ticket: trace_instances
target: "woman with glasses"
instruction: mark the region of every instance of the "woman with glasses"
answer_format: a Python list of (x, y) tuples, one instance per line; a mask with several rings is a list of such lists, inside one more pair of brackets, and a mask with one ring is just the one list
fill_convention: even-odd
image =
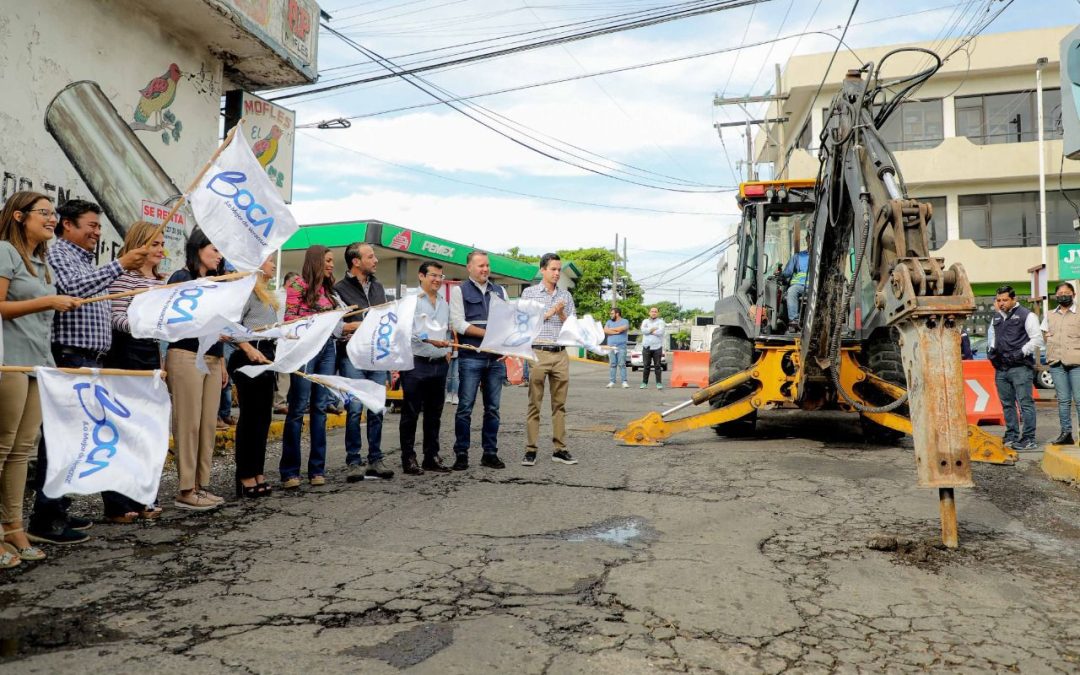
[[(78, 306), (75, 298), (57, 295), (45, 259), (47, 242), (54, 237), (57, 218), (52, 202), (43, 194), (21, 190), (9, 198), (0, 212), (0, 317), (3, 321), (3, 363), (10, 366), (55, 366), (50, 347), (50, 336), (54, 312), (68, 311)], [(12, 568), (24, 561), (44, 560), (45, 553), (31, 544), (24, 530), (22, 510), (27, 472), (27, 459), (36, 446), (42, 419), (36, 380), (32, 374), (5, 372), (0, 378), (0, 521), (3, 527), (4, 543), (0, 550), (0, 569)]]

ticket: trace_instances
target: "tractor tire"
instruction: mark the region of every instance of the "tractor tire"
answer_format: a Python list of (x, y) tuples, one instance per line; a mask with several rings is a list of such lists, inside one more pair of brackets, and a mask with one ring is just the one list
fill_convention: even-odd
[[(714, 330), (710, 348), (709, 380), (711, 384), (745, 370), (753, 365), (755, 358), (753, 342), (745, 337), (737, 328), (721, 327)], [(757, 414), (756, 410), (743, 418), (712, 426), (717, 435), (727, 437), (743, 437), (752, 435), (756, 429)], [(710, 406), (715, 409), (737, 401), (748, 395), (754, 388), (753, 383), (748, 383), (710, 399)]]
[[(891, 331), (883, 331), (875, 334), (864, 346), (864, 364), (875, 375), (889, 382), (905, 387), (907, 386), (899, 345)], [(878, 424), (863, 416), (859, 416), (865, 442), (876, 444), (894, 445), (906, 434)], [(887, 404), (886, 396), (879, 404)]]

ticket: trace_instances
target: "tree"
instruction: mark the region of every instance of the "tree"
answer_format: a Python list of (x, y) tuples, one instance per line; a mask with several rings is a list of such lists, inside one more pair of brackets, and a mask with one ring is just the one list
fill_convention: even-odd
[(539, 264), (540, 256), (535, 256), (521, 253), (520, 247), (514, 246), (501, 255), (523, 262)]

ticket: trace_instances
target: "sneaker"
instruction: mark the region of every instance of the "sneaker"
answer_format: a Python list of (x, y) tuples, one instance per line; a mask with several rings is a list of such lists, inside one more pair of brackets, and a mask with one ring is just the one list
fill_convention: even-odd
[(641, 389), (645, 389), (647, 388), (647, 384), (646, 383), (642, 383), (639, 388)]
[(573, 459), (570, 453), (564, 449), (562, 449), (553, 453), (551, 461), (571, 465), (577, 464), (577, 460)]
[(1055, 445), (1072, 445), (1074, 442), (1073, 436), (1071, 432), (1062, 432), (1056, 439), (1050, 442), (1050, 444)]
[(623, 381), (621, 385), (622, 388), (629, 388), (629, 386), (627, 382), (625, 381)]
[(201, 511), (206, 511), (218, 508), (221, 504), (207, 498), (206, 494), (194, 489), (186, 495), (178, 494), (174, 500), (174, 506), (182, 510)]
[(365, 476), (368, 476), (383, 479), (392, 479), (395, 473), (385, 465), (384, 460), (379, 460), (371, 463), (365, 472)]
[(505, 464), (495, 454), (484, 454), (481, 459), (481, 465), (488, 468), (497, 469), (505, 469)]
[(452, 470), (457, 471), (463, 471), (468, 469), (469, 467), (468, 459), (466, 455), (457, 455), (454, 463), (452, 466)]
[(1034, 451), (1039, 449), (1040, 447), (1038, 443), (1034, 441), (1022, 442), (1022, 441), (1016, 443), (1012, 446), (1014, 450), (1021, 451)]
[(292, 477), (282, 481), (281, 488), (284, 490), (294, 490), (298, 489), (301, 485), (301, 481), (299, 477)]
[(615, 387), (615, 383), (613, 382), (609, 382), (605, 387), (609, 389)]
[(359, 482), (364, 480), (365, 476), (364, 477), (365, 468), (363, 464), (349, 464), (347, 468), (346, 481), (349, 483)]
[(313, 487), (318, 487), (326, 485), (326, 480), (325, 476), (320, 475), (316, 475), (309, 478), (309, 484)]
[(76, 516), (68, 516), (68, 528), (73, 530), (82, 531), (90, 529), (93, 525), (93, 521), (89, 519)]
[(525, 454), (523, 459), (521, 463), (524, 466), (534, 466), (536, 461), (536, 457), (537, 453), (534, 451), (529, 451), (525, 453)]
[(663, 385), (659, 383), (656, 384), (656, 388), (657, 390), (661, 390), (663, 389)]
[(459, 402), (459, 395), (457, 394), (453, 394), (452, 397), (452, 404), (456, 406)]
[(31, 542), (61, 545), (65, 545), (82, 543), (90, 539), (89, 535), (83, 532), (71, 529), (69, 526), (58, 532), (35, 531), (29, 528), (26, 532), (27, 537)]

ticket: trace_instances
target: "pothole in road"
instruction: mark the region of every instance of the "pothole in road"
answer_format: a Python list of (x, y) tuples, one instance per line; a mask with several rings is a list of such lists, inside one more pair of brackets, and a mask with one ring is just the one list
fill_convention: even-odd
[(0, 662), (32, 655), (121, 640), (126, 637), (123, 633), (105, 626), (96, 618), (81, 613), (65, 617), (55, 617), (45, 622), (42, 615), (29, 616), (16, 620), (0, 621)]
[(373, 646), (357, 646), (346, 649), (343, 653), (352, 656), (379, 659), (399, 669), (405, 669), (419, 664), (452, 644), (454, 629), (448, 622), (439, 624), (423, 624), (397, 634), (388, 640)]
[(566, 531), (555, 536), (573, 542), (599, 541), (618, 546), (629, 546), (637, 541), (650, 541), (655, 538), (655, 532), (647, 526), (645, 520), (639, 517), (610, 519), (589, 527)]

